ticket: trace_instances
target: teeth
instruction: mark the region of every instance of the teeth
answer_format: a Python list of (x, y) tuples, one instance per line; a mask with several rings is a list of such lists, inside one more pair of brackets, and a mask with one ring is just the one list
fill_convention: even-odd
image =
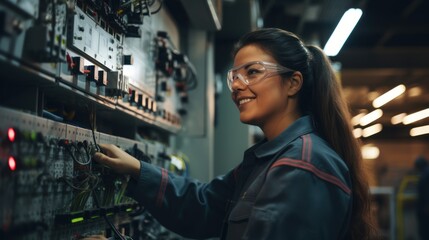
[(251, 101), (252, 100), (254, 99), (247, 98), (245, 99), (243, 99), (239, 101), (239, 103), (240, 105)]

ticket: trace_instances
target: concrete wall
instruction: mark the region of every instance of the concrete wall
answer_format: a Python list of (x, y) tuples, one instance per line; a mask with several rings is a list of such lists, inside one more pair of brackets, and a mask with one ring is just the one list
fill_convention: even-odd
[(200, 30), (190, 29), (188, 32), (188, 57), (195, 67), (198, 75), (198, 85), (196, 89), (189, 92), (189, 102), (187, 105), (188, 114), (183, 118), (183, 129), (178, 135), (176, 141), (176, 149), (182, 152), (188, 156), (190, 160), (190, 176), (206, 182), (213, 178), (214, 160), (214, 130), (213, 126), (214, 120), (214, 54), (213, 37), (207, 32)]

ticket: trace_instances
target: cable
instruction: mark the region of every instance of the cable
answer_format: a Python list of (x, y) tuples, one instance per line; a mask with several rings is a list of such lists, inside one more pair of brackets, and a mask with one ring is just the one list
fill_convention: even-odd
[[(105, 220), (111, 228), (116, 236), (117, 237), (122, 240), (127, 240), (110, 221), (105, 213), (103, 216)], [(100, 153), (101, 150), (96, 141), (94, 129), (94, 123), (93, 125), (94, 115), (92, 111), (90, 114), (90, 126), (94, 143), (95, 146), (98, 152), (99, 151)], [(96, 187), (95, 189), (95, 187), (92, 189), (91, 190), (95, 204), (98, 209), (101, 209), (99, 202), (100, 203), (98, 196), (95, 192)], [(87, 105), (88, 109), (89, 111), (89, 107)]]
[(152, 14), (150, 15), (158, 13), (161, 9), (163, 5), (163, 0), (159, 0), (160, 4), (158, 8), (155, 10), (149, 13)]
[[(108, 218), (106, 214), (103, 215), (103, 216), (105, 220), (114, 232), (115, 236), (122, 240), (127, 240), (118, 230), (112, 223)], [(96, 193), (95, 194), (95, 189), (93, 189), (92, 192), (95, 204), (98, 209), (103, 209), (100, 206), (98, 197)]]
[(89, 115), (89, 123), (92, 134), (92, 137), (94, 142), (95, 148), (97, 152), (101, 152), (101, 148), (99, 146), (96, 141), (94, 126), (95, 124), (95, 120), (93, 111), (91, 111), (90, 112), (89, 107), (90, 106), (86, 105)]
[[(73, 160), (74, 161), (80, 164), (81, 165), (88, 165), (91, 161), (90, 162), (89, 158), (87, 162), (83, 162), (77, 159), (77, 158), (73, 152), (72, 151), (70, 147), (71, 146), (75, 148), (75, 150), (79, 151), (80, 152), (78, 148), (73, 144), (67, 144), (63, 146), (69, 154)], [(80, 157), (80, 154), (79, 155)]]

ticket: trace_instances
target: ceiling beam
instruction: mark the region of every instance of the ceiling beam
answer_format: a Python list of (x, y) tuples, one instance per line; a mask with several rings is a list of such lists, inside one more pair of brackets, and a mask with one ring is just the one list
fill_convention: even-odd
[(427, 61), (429, 54), (429, 47), (419, 48), (403, 47), (405, 48), (393, 48), (371, 49), (346, 49), (339, 54), (338, 56), (333, 58), (333, 61), (337, 61), (342, 63), (343, 68), (361, 69), (366, 68), (368, 69), (373, 68), (427, 68)]
[[(400, 18), (400, 19), (404, 20), (408, 18), (416, 9), (422, 2), (422, 0), (415, 0), (408, 4), (408, 5), (402, 12)], [(376, 45), (376, 47), (383, 47), (388, 40), (393, 36), (395, 35), (395, 30), (393, 26), (390, 26), (388, 30), (386, 30), (384, 34), (379, 40)]]
[(276, 0), (268, 0), (268, 1), (263, 8), (261, 12), (263, 13), (261, 14), (263, 18), (265, 18), (275, 4), (276, 2)]

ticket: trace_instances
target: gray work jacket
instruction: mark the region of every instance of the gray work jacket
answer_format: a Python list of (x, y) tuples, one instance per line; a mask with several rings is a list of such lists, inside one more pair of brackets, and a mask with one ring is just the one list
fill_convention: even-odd
[(175, 175), (164, 169), (142, 162), (139, 180), (130, 180), (127, 194), (145, 206), (154, 217), (167, 228), (186, 237), (200, 239), (214, 237), (231, 240), (244, 239), (269, 239), (312, 240), (321, 239), (325, 240), (344, 239), (349, 226), (352, 208), (351, 183), (348, 169), (344, 162), (314, 130), (311, 117), (305, 116), (297, 120), (272, 141), (263, 140), (245, 151), (243, 161), (235, 168), (226, 174), (216, 178), (209, 183), (203, 183), (196, 180)]

